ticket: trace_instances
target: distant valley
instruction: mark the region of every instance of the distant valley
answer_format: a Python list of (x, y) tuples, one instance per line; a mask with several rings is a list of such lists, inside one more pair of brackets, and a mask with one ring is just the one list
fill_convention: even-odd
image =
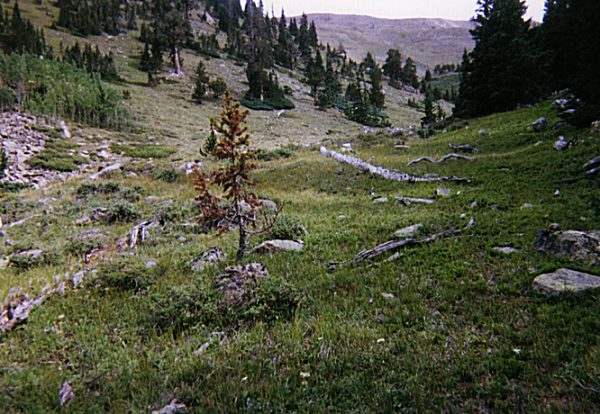
[(332, 47), (337, 46), (341, 43), (351, 58), (358, 61), (362, 60), (369, 50), (379, 62), (384, 61), (388, 50), (392, 48), (399, 49), (405, 57), (410, 56), (414, 59), (420, 72), (424, 72), (427, 67), (432, 68), (437, 64), (452, 63), (460, 63), (464, 49), (471, 50), (474, 44), (469, 31), (473, 27), (473, 23), (469, 21), (456, 21), (441, 19), (427, 19), (423, 18), (407, 19), (383, 19), (366, 16), (325, 14), (311, 14), (307, 16), (318, 26), (320, 40), (325, 44), (329, 43)]

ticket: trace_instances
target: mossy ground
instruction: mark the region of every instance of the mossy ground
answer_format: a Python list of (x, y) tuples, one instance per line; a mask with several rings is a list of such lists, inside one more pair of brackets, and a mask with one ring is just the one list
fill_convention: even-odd
[[(354, 144), (360, 157), (385, 166), (418, 174), (434, 173), (467, 177), (469, 184), (445, 184), (454, 194), (430, 206), (372, 205), (370, 192), (388, 196), (431, 196), (439, 185), (389, 182), (346, 167), (309, 150), (296, 150), (290, 158), (260, 163), (257, 192), (284, 204), (286, 213), (299, 219), (309, 230), (304, 253), (246, 258), (263, 261), (271, 273), (282, 277), (302, 293), (303, 299), (293, 318), (225, 329), (229, 341), (222, 346), (215, 342), (200, 357), (194, 354), (216, 328), (210, 324), (188, 327), (182, 332), (155, 328), (148, 321), (153, 311), (151, 298), (194, 283), (208, 284), (221, 267), (193, 274), (188, 261), (210, 246), (219, 245), (233, 258), (235, 250), (235, 234), (216, 239), (212, 233), (185, 233), (178, 225), (194, 218), (193, 189), (187, 178), (168, 184), (147, 174), (132, 178), (113, 176), (122, 188), (135, 188), (141, 197), (135, 202), (143, 220), (152, 217), (171, 200), (178, 212), (156, 239), (135, 252), (141, 264), (154, 258), (160, 271), (148, 270), (152, 282), (144, 292), (90, 286), (51, 298), (33, 312), (26, 324), (3, 336), (0, 345), (1, 382), (0, 406), (8, 412), (59, 412), (58, 392), (63, 382), (72, 380), (75, 396), (65, 409), (72, 412), (146, 412), (177, 397), (195, 412), (594, 412), (600, 409), (599, 299), (596, 292), (579, 297), (557, 299), (542, 297), (531, 288), (535, 275), (565, 266), (597, 274), (599, 270), (536, 253), (533, 244), (536, 232), (554, 221), (574, 230), (600, 228), (598, 180), (582, 176), (581, 165), (600, 150), (600, 137), (585, 131), (551, 131), (536, 135), (528, 125), (542, 114), (556, 121), (549, 106), (543, 105), (470, 122), (468, 127), (426, 140), (412, 140), (408, 150), (393, 149), (394, 140), (384, 134), (359, 137)], [(81, 201), (75, 199), (78, 181), (42, 191), (25, 190), (2, 203), (8, 221), (47, 209), (38, 199), (52, 200), (52, 213), (7, 230), (7, 238), (19, 245), (52, 249), (58, 262), (25, 270), (5, 269), (1, 278), (3, 295), (14, 286), (35, 290), (57, 274), (80, 269), (81, 259), (68, 253), (68, 240), (87, 229), (72, 224), (80, 215), (121, 195), (93, 194)], [(428, 233), (463, 224), (473, 215), (477, 226), (460, 236), (405, 250), (397, 261), (345, 267), (328, 273), (328, 263), (351, 258), (355, 253), (389, 239), (397, 228), (423, 222)], [(404, 167), (412, 157), (447, 154), (449, 143), (469, 143), (482, 149), (473, 163), (456, 159), (440, 165), (426, 164)], [(580, 145), (563, 152), (551, 148), (557, 134), (580, 135)], [(127, 233), (132, 224), (97, 225), (114, 239)], [(494, 246), (513, 246), (521, 252), (507, 256), (492, 251)], [(392, 300), (384, 299), (383, 292), (397, 296)], [(532, 209), (520, 209), (524, 203), (534, 204)]]

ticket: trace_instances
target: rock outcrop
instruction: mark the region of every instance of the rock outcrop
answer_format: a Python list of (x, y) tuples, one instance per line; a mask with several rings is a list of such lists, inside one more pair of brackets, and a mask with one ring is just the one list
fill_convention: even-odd
[(537, 276), (534, 280), (533, 285), (535, 289), (549, 295), (576, 294), (580, 294), (592, 289), (600, 289), (600, 277), (570, 269), (562, 268), (552, 273), (544, 274)]
[(535, 242), (535, 246), (538, 251), (558, 257), (578, 261), (596, 266), (600, 266), (600, 230), (587, 232), (571, 230), (563, 231), (558, 231), (551, 229), (538, 232)]

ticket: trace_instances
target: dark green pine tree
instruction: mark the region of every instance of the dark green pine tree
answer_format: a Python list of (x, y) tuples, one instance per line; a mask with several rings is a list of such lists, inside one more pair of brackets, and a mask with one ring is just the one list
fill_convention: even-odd
[(278, 37), (274, 55), (276, 63), (293, 70), (295, 64), (295, 60), (294, 51), (295, 47), (292, 36), (287, 27), (287, 20), (284, 12), (282, 9), (282, 13), (278, 23)]
[(385, 63), (383, 66), (383, 73), (390, 78), (390, 84), (393, 86), (398, 87), (401, 80), (403, 72), (402, 59), (401, 53), (396, 49), (389, 49), (387, 55)]
[(424, 115), (421, 119), (421, 123), (423, 128), (432, 124), (436, 121), (436, 116), (434, 112), (434, 105), (433, 98), (431, 93), (428, 89), (425, 94), (424, 103)]
[(361, 69), (368, 75), (370, 75), (370, 74), (377, 64), (371, 52), (367, 52), (366, 56), (363, 60), (360, 65)]
[(416, 89), (419, 87), (419, 81), (417, 73), (417, 69), (412, 58), (408, 57), (405, 62), (402, 73), (402, 81), (403, 83), (412, 87)]
[(600, 11), (600, 2), (596, 1), (566, 0), (547, 0), (544, 21), (540, 32), (542, 40), (543, 48), (548, 54), (547, 59), (550, 63), (548, 69), (551, 74), (550, 83), (551, 90), (558, 90), (570, 87), (583, 102), (571, 121), (582, 126), (589, 126), (589, 122), (600, 118), (600, 61), (599, 57), (600, 45), (600, 26), (597, 22)]
[(307, 62), (309, 57), (311, 56), (310, 47), (310, 41), (308, 31), (309, 29), (308, 24), (308, 20), (307, 15), (303, 13), (301, 18), (300, 25), (298, 31), (298, 39), (297, 37), (298, 44), (298, 48), (303, 59)]
[(324, 86), (323, 90), (319, 94), (318, 99), (318, 103), (319, 107), (324, 108), (329, 108), (334, 105), (336, 101), (338, 101), (340, 96), (342, 92), (342, 86), (340, 82), (338, 74), (333, 68), (332, 59), (327, 59), (326, 63), (326, 67), (324, 81)]
[(153, 36), (151, 51), (151, 56), (149, 72), (153, 72), (154, 73), (162, 68), (163, 60), (163, 56), (160, 41), (157, 36)]
[(200, 60), (196, 69), (196, 75), (195, 88), (193, 93), (192, 98), (196, 103), (202, 103), (202, 101), (205, 97), (207, 92), (210, 79), (206, 71), (205, 64)]
[(318, 97), (318, 90), (322, 85), (325, 79), (325, 69), (323, 65), (323, 61), (322, 56), (318, 49), (314, 59), (310, 56), (307, 65), (307, 82), (311, 89), (311, 94), (315, 99), (315, 103), (317, 103)]
[(316, 26), (314, 21), (311, 21), (308, 32), (308, 39), (309, 45), (313, 48), (317, 49), (319, 44), (318, 40), (318, 36)]
[(385, 106), (385, 95), (383, 91), (382, 85), (383, 81), (383, 75), (381, 70), (376, 63), (370, 73), (371, 89), (369, 95), (370, 103), (375, 107), (382, 110)]
[(150, 53), (150, 48), (148, 42), (146, 41), (144, 46), (144, 50), (141, 56), (139, 68), (142, 71), (147, 72), (151, 70), (152, 68), (152, 57)]
[(289, 27), (289, 31), (290, 33), (293, 37), (296, 42), (298, 41), (299, 31), (297, 23), (296, 18), (292, 18), (290, 21)]
[(538, 64), (539, 60), (531, 46), (530, 21), (523, 18), (527, 8), (522, 0), (478, 0), (478, 8), (475, 20), (476, 26), (471, 32), (475, 43), (475, 49), (463, 59), (460, 91), (454, 113), (460, 117), (470, 117), (484, 115), (513, 109), (519, 104), (530, 103), (543, 93), (542, 73)]

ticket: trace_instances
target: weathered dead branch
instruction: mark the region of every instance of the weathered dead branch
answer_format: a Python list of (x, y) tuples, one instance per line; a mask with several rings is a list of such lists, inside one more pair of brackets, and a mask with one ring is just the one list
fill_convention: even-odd
[(395, 197), (396, 200), (401, 203), (407, 206), (412, 204), (413, 203), (429, 204), (433, 204), (436, 200), (420, 198), (400, 197)]
[(438, 161), (435, 158), (427, 156), (421, 157), (410, 161), (407, 165), (408, 166), (419, 163), (419, 162), (426, 161), (432, 163), (440, 163), (445, 161), (451, 158), (461, 159), (471, 161), (475, 160), (471, 157), (470, 157), (455, 153), (451, 153), (441, 157)]
[(476, 153), (480, 152), (480, 149), (472, 146), (468, 144), (464, 144), (456, 145), (449, 143), (449, 147), (455, 151), (470, 153)]
[(371, 249), (364, 250), (360, 252), (353, 258), (347, 261), (339, 263), (334, 263), (330, 265), (330, 269), (335, 269), (345, 264), (351, 263), (356, 264), (365, 261), (369, 261), (386, 253), (388, 253), (407, 247), (431, 243), (439, 239), (448, 237), (462, 233), (464, 231), (474, 227), (475, 221), (472, 217), (465, 228), (457, 229), (450, 229), (421, 238), (412, 238), (397, 240), (390, 240)]
[(451, 181), (464, 182), (469, 180), (458, 177), (417, 177), (409, 174), (391, 170), (370, 164), (358, 158), (348, 155), (329, 150), (325, 147), (321, 147), (320, 152), (322, 155), (330, 157), (337, 161), (351, 165), (359, 169), (363, 170), (390, 180), (401, 182), (432, 182)]

